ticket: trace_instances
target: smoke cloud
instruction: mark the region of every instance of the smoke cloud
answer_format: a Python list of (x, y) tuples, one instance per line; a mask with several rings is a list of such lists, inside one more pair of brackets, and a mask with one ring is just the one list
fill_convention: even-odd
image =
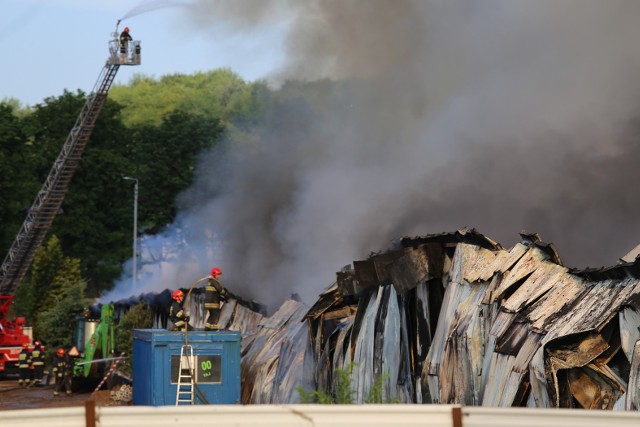
[(484, 0), (319, 0), (227, 1), (201, 0), (187, 9), (188, 17), (203, 33), (240, 35), (255, 28), (288, 23), (284, 65), (268, 79), (286, 89), (288, 80), (314, 81), (327, 78), (338, 82), (317, 82), (323, 100), (287, 99), (265, 114), (262, 125), (244, 141), (226, 144), (202, 155), (195, 185), (178, 200), (184, 208), (177, 222), (164, 235), (146, 239), (149, 247), (175, 245), (174, 230), (182, 230), (183, 258), (172, 260), (176, 277), (153, 280), (157, 287), (183, 285), (207, 274), (214, 262), (223, 268), (223, 282), (234, 291), (272, 306), (296, 291), (308, 303), (336, 278), (334, 273), (345, 264), (387, 247), (398, 237), (444, 232), (470, 225), (509, 248), (523, 229), (540, 233), (544, 241), (554, 242), (567, 265), (574, 267), (611, 265), (640, 241), (640, 199), (633, 193), (640, 171), (635, 165), (640, 156), (638, 109), (640, 77), (640, 2), (620, 0)]

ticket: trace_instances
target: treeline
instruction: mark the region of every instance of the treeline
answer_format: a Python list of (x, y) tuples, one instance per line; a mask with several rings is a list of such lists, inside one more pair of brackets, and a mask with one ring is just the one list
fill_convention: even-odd
[[(198, 154), (226, 139), (232, 144), (251, 139), (261, 130), (293, 120), (292, 112), (305, 112), (330, 104), (331, 92), (345, 96), (344, 86), (329, 81), (305, 82), (289, 82), (277, 90), (271, 89), (263, 82), (246, 82), (229, 70), (224, 69), (191, 75), (170, 75), (158, 79), (137, 75), (127, 84), (112, 88), (57, 217), (38, 251), (26, 277), (18, 287), (9, 317), (23, 316), (33, 328), (34, 338), (44, 341), (50, 352), (60, 345), (68, 348), (73, 342), (74, 318), (82, 313), (91, 300), (112, 287), (121, 274), (124, 262), (131, 258), (133, 201), (133, 183), (122, 179), (125, 175), (139, 180), (138, 235), (158, 233), (175, 220), (176, 214), (185, 206), (176, 206), (176, 196), (192, 185)], [(61, 96), (47, 98), (33, 107), (22, 107), (16, 99), (0, 101), (0, 252), (4, 259), (27, 213), (60, 151), (86, 100), (86, 93), (65, 91)], [(117, 347), (124, 350), (131, 345), (131, 328), (150, 326), (151, 316), (147, 307), (137, 307), (125, 315), (118, 328)]]
[[(176, 195), (191, 185), (198, 153), (216, 144), (227, 134), (240, 131), (256, 120), (271, 93), (262, 82), (247, 83), (229, 70), (216, 70), (206, 73), (167, 76), (158, 80), (136, 75), (129, 84), (113, 87), (70, 186), (62, 207), (48, 235), (57, 237), (63, 255), (78, 260), (78, 272), (86, 283), (86, 296), (93, 297), (110, 288), (121, 273), (123, 262), (130, 258), (133, 203), (133, 182), (122, 180), (123, 175), (139, 179), (138, 228), (140, 233), (154, 234), (174, 221), (178, 207), (175, 203)], [(86, 100), (86, 94), (80, 91), (73, 93), (65, 91), (61, 96), (48, 98), (33, 107), (23, 108), (14, 100), (6, 100), (0, 104), (0, 249), (4, 258), (78, 115)], [(35, 276), (32, 268), (22, 286), (29, 286)], [(31, 316), (29, 312), (16, 314)]]

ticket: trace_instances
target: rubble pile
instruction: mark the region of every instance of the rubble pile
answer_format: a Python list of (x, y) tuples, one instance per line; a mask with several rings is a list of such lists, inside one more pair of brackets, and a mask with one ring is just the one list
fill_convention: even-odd
[(118, 388), (110, 391), (110, 399), (120, 405), (127, 404), (132, 401), (132, 389), (130, 385), (123, 384)]

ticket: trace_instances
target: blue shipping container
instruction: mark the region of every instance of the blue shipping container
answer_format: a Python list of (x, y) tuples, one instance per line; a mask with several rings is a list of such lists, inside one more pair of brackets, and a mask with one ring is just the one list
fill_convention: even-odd
[[(181, 347), (186, 344), (185, 337), (192, 348), (195, 360), (194, 375), (196, 380), (194, 389), (195, 395), (194, 404), (239, 404), (241, 396), (240, 359), (240, 331), (222, 331), (218, 332), (190, 331), (186, 337), (184, 332), (171, 332), (161, 329), (136, 329), (133, 334), (133, 404), (158, 406), (165, 405), (175, 405), (180, 361)], [(204, 400), (197, 396), (204, 395)]]

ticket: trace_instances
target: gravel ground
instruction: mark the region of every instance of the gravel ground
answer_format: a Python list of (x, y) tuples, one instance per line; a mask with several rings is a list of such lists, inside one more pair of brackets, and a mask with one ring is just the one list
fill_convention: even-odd
[(117, 398), (126, 395), (126, 387), (118, 392), (120, 386), (115, 387), (113, 393), (109, 390), (101, 390), (94, 393), (91, 391), (74, 393), (70, 396), (61, 395), (57, 396), (53, 396), (54, 386), (49, 385), (34, 387), (20, 387), (17, 380), (10, 379), (0, 380), (0, 410), (28, 409), (83, 406), (88, 399), (93, 399), (97, 406), (117, 406), (126, 405), (126, 402), (112, 399), (112, 394)]

